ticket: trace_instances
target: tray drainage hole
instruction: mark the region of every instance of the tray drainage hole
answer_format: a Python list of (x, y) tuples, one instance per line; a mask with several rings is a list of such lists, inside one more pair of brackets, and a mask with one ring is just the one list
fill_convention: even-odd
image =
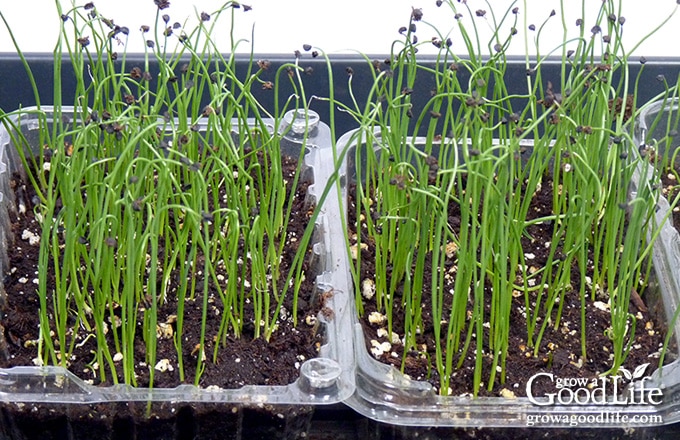
[(289, 110), (284, 116), (284, 123), (290, 127), (293, 136), (297, 136), (304, 135), (305, 131), (311, 132), (315, 128), (316, 128), (319, 122), (319, 114), (309, 109), (306, 113), (303, 109)]
[(309, 360), (302, 364), (300, 371), (302, 376), (306, 378), (312, 388), (319, 389), (327, 388), (333, 386), (341, 374), (342, 370), (339, 364), (334, 360), (326, 358), (315, 358)]

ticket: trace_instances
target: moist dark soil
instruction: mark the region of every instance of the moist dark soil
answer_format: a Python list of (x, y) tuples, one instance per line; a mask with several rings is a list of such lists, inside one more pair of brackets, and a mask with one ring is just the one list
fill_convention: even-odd
[(145, 402), (113, 402), (91, 405), (69, 404), (5, 404), (0, 407), (0, 438), (10, 440), (209, 440), (274, 439), (293, 439), (304, 438), (309, 430), (314, 407), (304, 405), (250, 406), (215, 403), (183, 403), (169, 402), (155, 403), (149, 407)]
[[(514, 297), (510, 320), (510, 336), (505, 383), (501, 382), (499, 373), (491, 391), (485, 389), (492, 365), (492, 357), (487, 355), (483, 360), (483, 381), (479, 396), (508, 396), (508, 391), (517, 396), (526, 396), (526, 385), (531, 376), (539, 372), (553, 373), (557, 377), (570, 377), (595, 378), (611, 368), (613, 351), (612, 342), (605, 334), (611, 323), (610, 311), (596, 307), (590, 299), (586, 306), (586, 327), (587, 359), (581, 363), (581, 306), (579, 294), (580, 280), (578, 268), (574, 267), (571, 283), (573, 287), (562, 299), (563, 309), (559, 327), (548, 325), (536, 356), (528, 346), (524, 296)], [(657, 364), (665, 333), (663, 307), (652, 292), (635, 292), (631, 293), (630, 313), (636, 316), (635, 338), (624, 366), (631, 371), (642, 364), (650, 363), (646, 374), (650, 374)], [(423, 287), (423, 325), (417, 343), (426, 345), (428, 354), (409, 352), (405, 356), (402, 343), (393, 343), (391, 350), (378, 357), (381, 362), (393, 365), (415, 380), (428, 381), (438, 390), (440, 386), (440, 379), (434, 365), (427, 358), (435, 359), (435, 339), (429, 301), (428, 286)], [(524, 255), (534, 254), (527, 264), (539, 270), (548, 259), (548, 249), (544, 244), (552, 240), (553, 225), (547, 223), (532, 225), (523, 240)], [(460, 368), (454, 371), (450, 384), (450, 395), (467, 395), (472, 393), (476, 346), (474, 337)], [(550, 215), (552, 203), (552, 183), (545, 182), (535, 196), (529, 211), (532, 218)], [(378, 336), (379, 325), (369, 322), (368, 317), (376, 308), (375, 300), (364, 300), (364, 313), (362, 320), (366, 346), (370, 353), (371, 341), (389, 342), (386, 336)], [(361, 251), (360, 279), (372, 278), (375, 271), (372, 243), (365, 233), (361, 243), (368, 243), (368, 248)], [(393, 310), (393, 331), (403, 339), (404, 327), (401, 310)], [(553, 384), (536, 382), (532, 388), (536, 396), (555, 390)], [(349, 224), (356, 225), (354, 191), (350, 189)], [(428, 262), (423, 279), (430, 280), (432, 267)], [(599, 291), (596, 299), (607, 304), (605, 294)], [(455, 213), (450, 213), (449, 223), (456, 227)], [(455, 270), (453, 259), (442, 270)], [(453, 288), (454, 277), (451, 277), (445, 291)], [(454, 365), (460, 360), (461, 354), (454, 354)], [(593, 290), (588, 285), (586, 291), (589, 298)], [(356, 229), (351, 225), (350, 232), (356, 235)], [(673, 356), (667, 353), (666, 360)]]
[[(244, 420), (251, 420), (251, 427), (256, 430), (274, 430), (269, 434), (285, 433), (287, 424), (309, 423), (312, 413), (311, 406), (287, 406), (248, 408), (236, 405), (200, 404), (155, 404), (148, 408), (145, 403), (113, 403), (96, 405), (5, 404), (1, 406), (4, 430), (9, 438), (66, 438), (57, 433), (86, 431), (81, 435), (72, 438), (156, 438), (189, 439), (200, 438), (231, 438), (229, 432), (241, 434)], [(315, 294), (315, 269), (308, 249), (304, 269), (305, 276), (297, 303), (298, 323), (289, 318), (295, 305), (290, 294), (283, 304), (289, 317), (279, 319), (277, 329), (269, 341), (254, 336), (253, 307), (246, 304), (244, 333), (239, 337), (229, 337), (227, 343), (219, 348), (217, 362), (211, 361), (215, 342), (207, 336), (205, 351), (207, 361), (199, 383), (201, 387), (215, 386), (226, 389), (234, 389), (249, 385), (285, 385), (294, 382), (299, 375), (299, 367), (305, 360), (316, 357), (323, 337), (317, 325), (310, 325), (306, 317), (315, 317), (322, 308), (320, 295)], [(11, 213), (13, 241), (9, 246), (9, 268), (3, 276), (7, 299), (0, 322), (0, 367), (32, 366), (38, 354), (36, 343), (39, 333), (37, 284), (39, 243), (30, 244), (24, 230), (40, 235), (40, 227), (30, 205), (23, 214)], [(199, 353), (203, 298), (201, 292), (196, 292), (195, 299), (186, 301), (184, 310), (183, 347), (185, 383), (193, 384)], [(110, 373), (104, 381), (92, 373), (91, 364), (96, 347), (94, 338), (80, 341), (70, 361), (69, 370), (93, 385), (109, 386), (113, 383)], [(158, 339), (156, 360), (168, 359), (174, 370), (155, 373), (153, 388), (172, 388), (180, 385), (177, 351), (172, 337)], [(307, 196), (308, 181), (297, 186), (287, 237), (302, 237), (313, 209)], [(145, 346), (142, 335), (140, 311), (135, 368), (138, 387), (148, 387), (150, 366), (145, 365)], [(220, 297), (211, 286), (206, 335), (218, 335), (221, 317), (217, 312), (221, 307)], [(177, 314), (177, 300), (172, 298), (159, 307), (159, 322), (167, 321), (175, 329), (171, 316)], [(298, 241), (292, 241), (282, 256), (281, 266), (284, 276), (292, 263), (298, 245)], [(11, 187), (23, 191), (22, 200), (32, 200), (31, 187), (16, 174), (11, 181)], [(297, 168), (297, 159), (284, 157), (284, 175), (290, 184)], [(159, 436), (147, 433), (160, 423), (166, 432)], [(293, 426), (285, 437), (294, 438), (298, 429)], [(122, 366), (117, 369), (119, 383), (123, 382)], [(109, 332), (109, 344), (113, 349), (113, 332)], [(215, 430), (205, 427), (217, 423)], [(180, 277), (170, 277), (172, 284)], [(99, 436), (97, 429), (108, 434)], [(23, 432), (24, 437), (14, 437)]]

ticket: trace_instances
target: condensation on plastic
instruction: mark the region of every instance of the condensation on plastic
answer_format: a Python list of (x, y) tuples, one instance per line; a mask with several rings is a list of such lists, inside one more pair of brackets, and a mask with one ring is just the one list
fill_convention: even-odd
[[(555, 415), (563, 417), (593, 416), (589, 419), (579, 420), (578, 427), (616, 427), (616, 425), (602, 425), (595, 417), (605, 411), (614, 411), (623, 416), (661, 416), (664, 425), (680, 421), (680, 361), (676, 360), (653, 373), (651, 379), (646, 382), (647, 388), (658, 386), (664, 390), (664, 401), (659, 405), (604, 406), (594, 405), (562, 406), (536, 406), (526, 396), (512, 399), (497, 397), (439, 396), (429, 382), (412, 380), (395, 368), (377, 361), (367, 352), (363, 331), (355, 309), (353, 316), (354, 321), (356, 369), (356, 391), (345, 403), (361, 414), (377, 421), (400, 426), (459, 427), (527, 427), (531, 418)], [(679, 303), (680, 291), (680, 251), (678, 235), (670, 225), (666, 225), (654, 248), (654, 281), (650, 290), (655, 293), (645, 298), (648, 308), (653, 309), (652, 297), (656, 296), (660, 313), (665, 308), (669, 323)], [(338, 150), (351, 157), (353, 148), (358, 144), (358, 129), (344, 134), (338, 141)], [(540, 428), (557, 427), (569, 427), (562, 423), (553, 423), (544, 418), (540, 424)], [(626, 423), (618, 427), (653, 426), (654, 422)], [(349, 164), (340, 170), (344, 173), (341, 179), (348, 180)], [(347, 188), (343, 188), (342, 198), (347, 207)], [(424, 144), (425, 138), (415, 138), (414, 145)], [(664, 216), (662, 207), (657, 214), (657, 222)], [(678, 354), (668, 353), (669, 358)], [(674, 326), (680, 329), (680, 322)]]
[[(346, 330), (351, 327), (351, 314), (348, 290), (335, 287), (334, 281), (342, 278), (333, 273), (341, 258), (334, 251), (341, 248), (329, 233), (333, 223), (339, 221), (337, 199), (334, 203), (324, 204), (318, 217), (312, 244), (316, 267), (320, 269), (316, 282), (318, 292), (332, 291), (333, 295), (325, 301), (325, 307), (332, 309), (332, 314), (319, 315), (325, 340), (317, 357), (306, 361), (300, 367), (300, 376), (291, 384), (283, 386), (266, 386), (250, 385), (237, 389), (205, 389), (185, 384), (171, 389), (153, 388), (136, 388), (126, 385), (99, 387), (90, 385), (62, 367), (35, 367), (31, 366), (0, 369), (0, 402), (81, 403), (99, 403), (129, 401), (162, 402), (190, 402), (271, 405), (313, 405), (337, 403), (347, 399), (354, 391), (352, 334)], [(333, 147), (329, 127), (320, 122), (317, 114), (309, 110), (309, 117), (298, 111), (295, 118), (287, 115), (280, 130), (282, 151), (298, 155), (301, 148), (306, 148), (303, 173), (312, 177), (307, 196), (315, 204), (320, 198), (327, 181), (331, 178), (333, 169), (323, 158), (333, 155), (329, 150)], [(40, 124), (53, 124), (55, 116), (51, 107), (27, 108), (11, 117), (0, 128), (0, 196), (5, 194), (0, 203), (0, 237), (2, 241), (2, 255), (0, 262), (2, 273), (8, 268), (6, 250), (12, 238), (9, 234), (9, 220), (17, 211), (14, 195), (9, 186), (9, 176), (22, 169), (12, 138), (5, 126), (19, 128), (29, 141), (37, 142)], [(60, 118), (70, 119), (76, 110), (72, 107), (62, 107)], [(298, 124), (289, 128), (286, 122)], [(301, 129), (300, 121), (306, 121)], [(255, 121), (251, 120), (248, 125), (254, 125)]]

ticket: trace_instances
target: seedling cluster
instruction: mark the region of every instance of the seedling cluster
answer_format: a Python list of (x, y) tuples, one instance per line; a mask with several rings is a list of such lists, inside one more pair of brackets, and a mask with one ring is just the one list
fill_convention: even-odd
[[(298, 295), (308, 277), (312, 284), (315, 272), (308, 273), (309, 245), (318, 211), (306, 195), (305, 148), (291, 149), (282, 115), (295, 108), (304, 120), (307, 106), (297, 61), (273, 69), (269, 61), (251, 59), (247, 72), (236, 72), (235, 49), (245, 42), (231, 38), (230, 47), (220, 47), (212, 37), (217, 26), (233, 26), (236, 16), (251, 9), (230, 0), (213, 12), (196, 12), (197, 25), (192, 29), (172, 21), (167, 11), (170, 3), (157, 1), (155, 24), (133, 31), (100, 14), (92, 2), (81, 6), (55, 1), (61, 20), (61, 34), (55, 50), (54, 110), (49, 115), (38, 107), (32, 116), (39, 121), (38, 143), (30, 143), (18, 128), (25, 113), (2, 114), (2, 122), (10, 129), (27, 177), (37, 195), (31, 207), (40, 221), (40, 259), (36, 290), (39, 299), (40, 328), (34, 364), (69, 366), (76, 346), (93, 342), (90, 378), (97, 383), (138, 385), (138, 374), (144, 372), (151, 387), (155, 375), (177, 370), (180, 382), (200, 383), (206, 363), (217, 363), (220, 348), (242, 335), (269, 340), (283, 321), (298, 323)], [(62, 61), (65, 56), (75, 75), (75, 96), (61, 96)], [(144, 38), (146, 48), (141, 61), (129, 62), (125, 47), (130, 38)], [(187, 309), (200, 309), (200, 335), (184, 332)], [(158, 359), (157, 346), (163, 340), (173, 340), (177, 360)], [(273, 112), (267, 111), (256, 97), (255, 89), (275, 94)], [(308, 225), (295, 235), (287, 228), (294, 217)], [(34, 87), (35, 97), (40, 99), (29, 66), (18, 48)], [(208, 322), (217, 320), (219, 331), (208, 333)], [(281, 99), (280, 85), (293, 92)], [(172, 313), (159, 311), (169, 304), (175, 305)], [(71, 111), (61, 103), (76, 104)], [(9, 128), (16, 114), (19, 122)]]
[[(349, 215), (355, 231), (349, 233), (347, 244), (352, 257), (357, 308), (372, 307), (368, 319), (383, 338), (372, 342), (375, 357), (402, 356), (402, 370), (413, 356), (423, 358), (440, 384), (440, 394), (450, 394), (449, 383), (468, 357), (474, 359), (473, 394), (507, 380), (510, 327), (526, 327), (521, 345), (526, 356), (545, 360), (549, 367), (558, 348), (542, 341), (548, 329), (561, 330), (581, 339), (580, 349), (565, 362), (580, 368), (596, 348), (587, 346), (590, 319), (586, 312), (594, 306), (609, 314), (609, 325), (605, 331), (611, 342), (610, 367), (600, 374), (616, 374), (635, 344), (635, 332), (641, 316), (633, 306), (650, 278), (649, 254), (656, 235), (651, 221), (659, 194), (633, 143), (631, 120), (637, 109), (637, 80), (629, 72), (629, 57), (620, 40), (627, 20), (620, 15), (621, 2), (603, 1), (592, 23), (577, 20), (578, 38), (566, 39), (572, 25), (563, 20), (566, 1), (539, 26), (527, 23), (519, 7), (474, 9), (473, 2), (441, 1), (436, 4), (449, 12), (455, 25), (450, 31), (429, 25), (421, 10), (413, 8), (408, 25), (400, 29), (389, 58), (372, 66), (373, 84), (367, 105), (346, 107), (360, 125), (353, 139), (355, 176)], [(526, 87), (508, 83), (506, 50), (515, 40), (520, 25), (530, 30), (526, 38)], [(565, 42), (545, 55), (540, 44), (542, 32), (564, 32)], [(562, 318), (567, 298), (581, 305), (580, 322), (564, 322)], [(433, 45), (437, 50), (435, 65), (419, 62), (418, 49)], [(543, 65), (554, 60), (559, 55), (561, 76), (548, 78), (543, 75)], [(479, 25), (492, 28), (491, 39), (481, 42)], [(422, 96), (423, 80), (432, 85), (428, 96)], [(391, 344), (403, 347), (402, 352), (390, 352)], [(423, 334), (431, 329), (434, 338), (426, 340)], [(425, 32), (433, 32), (433, 38), (419, 38)], [(369, 259), (375, 266), (361, 265)]]

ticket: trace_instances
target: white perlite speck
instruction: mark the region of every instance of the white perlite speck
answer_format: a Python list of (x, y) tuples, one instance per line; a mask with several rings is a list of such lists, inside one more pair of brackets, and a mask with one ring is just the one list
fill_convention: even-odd
[(21, 235), (22, 240), (28, 241), (30, 245), (35, 245), (39, 244), (40, 240), (40, 236), (27, 229), (25, 229), (22, 233), (22, 237)]
[(499, 392), (500, 396), (506, 399), (516, 399), (516, 396), (514, 392), (513, 391), (506, 388), (504, 388)]
[(387, 317), (383, 314), (379, 312), (375, 311), (369, 314), (368, 319), (371, 324), (380, 325), (381, 325), (386, 321)]
[(221, 392), (223, 389), (220, 387), (216, 385), (211, 385), (205, 388), (205, 390), (209, 392)]
[(375, 340), (371, 340), (371, 346), (372, 344), (371, 353), (377, 358), (378, 358), (391, 350), (391, 344), (388, 342), (384, 342), (380, 343), (379, 341)]
[(160, 372), (170, 371), (174, 371), (174, 369), (172, 365), (168, 359), (162, 359), (156, 364), (155, 369), (156, 370)]
[(593, 301), (593, 306), (602, 311), (609, 312), (610, 310), (610, 305), (601, 301), (595, 301), (594, 303)]
[(373, 298), (376, 292), (375, 282), (371, 279), (367, 278), (362, 281), (362, 296), (367, 299), (369, 299)]

